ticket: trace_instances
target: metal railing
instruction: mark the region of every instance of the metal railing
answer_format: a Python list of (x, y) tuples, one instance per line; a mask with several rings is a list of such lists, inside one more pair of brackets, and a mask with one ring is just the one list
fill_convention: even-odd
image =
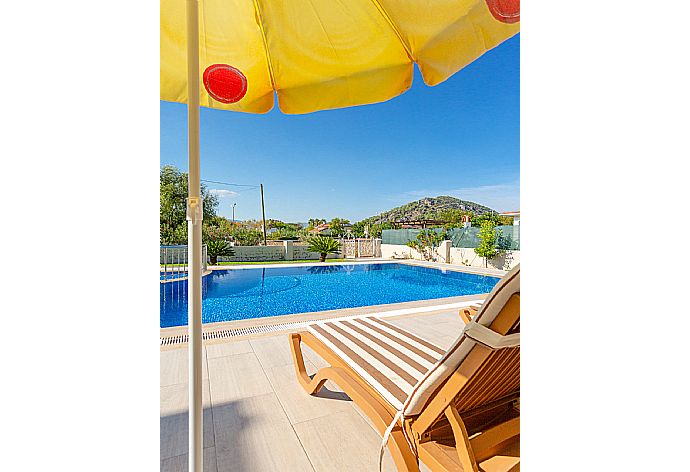
[[(174, 245), (172, 246), (160, 246), (160, 277), (161, 281), (175, 279), (186, 278), (189, 273), (188, 250), (186, 245)], [(207, 256), (207, 245), (202, 245), (202, 273), (207, 270), (208, 257)]]

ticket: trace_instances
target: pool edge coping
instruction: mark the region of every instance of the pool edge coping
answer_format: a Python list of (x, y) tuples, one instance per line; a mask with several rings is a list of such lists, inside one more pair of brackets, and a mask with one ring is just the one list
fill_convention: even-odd
[[(204, 344), (215, 344), (232, 340), (249, 339), (303, 329), (303, 325), (315, 322), (340, 318), (344, 319), (369, 315), (394, 318), (408, 316), (433, 314), (461, 308), (485, 299), (488, 293), (479, 294), (379, 305), (283, 315), (269, 317), (208, 323), (202, 324), (202, 335), (211, 339), (204, 339)], [(184, 338), (188, 333), (187, 326), (160, 328), (160, 344), (161, 351), (185, 346), (187, 342), (181, 341), (170, 344), (164, 344), (164, 340), (169, 340), (173, 338)], [(214, 339), (216, 333), (245, 331), (249, 334), (241, 334), (225, 335)], [(280, 329), (283, 325), (291, 325)]]
[(270, 268), (278, 268), (305, 267), (325, 265), (355, 265), (378, 264), (403, 264), (438, 269), (442, 269), (479, 275), (484, 275), (498, 277), (504, 276), (508, 271), (501, 269), (476, 267), (442, 262), (424, 261), (409, 259), (392, 259), (374, 258), (366, 259), (358, 258), (350, 261), (332, 262), (325, 262), (289, 263), (273, 264), (269, 263), (263, 264), (238, 264), (226, 266), (214, 265), (207, 268), (212, 271), (219, 270), (232, 270)]

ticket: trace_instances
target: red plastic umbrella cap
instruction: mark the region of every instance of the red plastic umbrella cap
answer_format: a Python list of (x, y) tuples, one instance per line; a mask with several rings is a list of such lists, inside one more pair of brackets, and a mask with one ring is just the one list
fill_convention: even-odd
[(494, 18), (501, 22), (510, 24), (520, 22), (520, 0), (486, 0), (487, 5)]
[(244, 97), (247, 91), (247, 80), (243, 73), (234, 67), (226, 64), (213, 64), (205, 69), (203, 76), (203, 80), (204, 86), (209, 95), (215, 100), (227, 104), (236, 103)]

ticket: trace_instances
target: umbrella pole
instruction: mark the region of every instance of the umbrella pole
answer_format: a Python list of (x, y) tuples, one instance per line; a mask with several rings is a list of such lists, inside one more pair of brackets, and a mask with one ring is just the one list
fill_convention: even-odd
[(186, 0), (187, 24), (188, 121), (188, 195), (187, 206), (189, 271), (188, 275), (189, 385), (189, 429), (188, 468), (189, 472), (203, 472), (202, 397), (202, 336), (201, 307), (202, 298), (201, 285), (202, 253), (201, 248), (203, 212), (200, 190), (199, 104), (199, 43), (198, 20), (198, 0)]

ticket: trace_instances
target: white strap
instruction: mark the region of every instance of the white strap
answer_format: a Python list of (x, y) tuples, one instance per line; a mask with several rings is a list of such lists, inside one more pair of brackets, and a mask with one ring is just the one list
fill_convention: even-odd
[(402, 415), (402, 411), (398, 411), (394, 417), (392, 421), (387, 428), (383, 436), (379, 451), (378, 470), (381, 472), (382, 468), (382, 461), (385, 450), (389, 436), (392, 434), (392, 430)]
[(517, 333), (509, 335), (501, 335), (490, 329), (472, 320), (465, 328), (464, 333), (467, 337), (484, 345), (494, 350), (503, 348), (520, 347), (520, 333)]

